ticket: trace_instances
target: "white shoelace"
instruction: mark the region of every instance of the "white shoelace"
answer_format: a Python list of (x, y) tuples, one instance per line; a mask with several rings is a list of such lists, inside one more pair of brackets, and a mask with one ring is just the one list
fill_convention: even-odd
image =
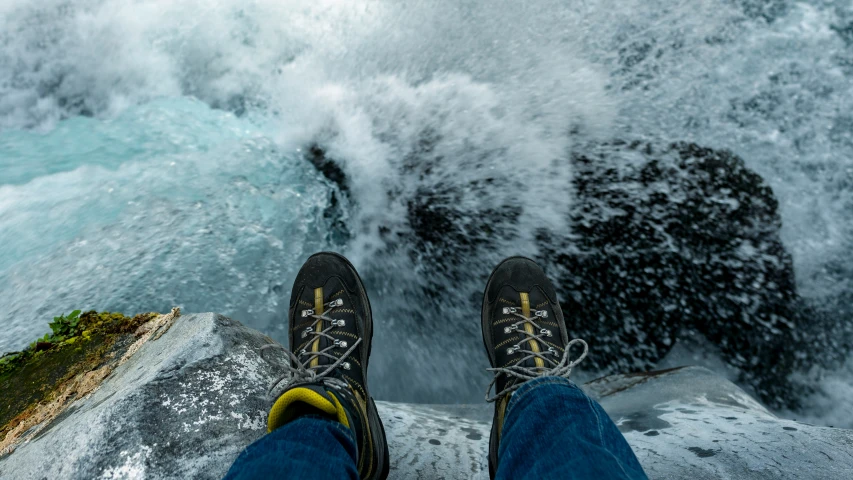
[[(324, 314), (316, 314), (313, 309), (302, 310), (302, 317), (312, 317), (315, 321), (302, 331), (302, 338), (311, 337), (304, 345), (310, 345), (322, 338), (326, 338), (331, 341), (330, 345), (322, 350), (315, 351), (307, 351), (305, 347), (297, 355), (279, 344), (269, 344), (261, 347), (261, 352), (268, 349), (281, 348), (288, 356), (288, 363), (283, 366), (286, 372), (271, 383), (268, 391), (269, 395), (279, 386), (289, 389), (299, 385), (314, 383), (323, 379), (340, 366), (349, 369), (350, 364), (346, 360), (363, 339), (358, 339), (339, 357), (329, 352), (337, 348), (347, 348), (347, 342), (332, 337), (329, 332), (340, 326), (345, 326), (345, 321), (328, 317), (335, 309), (343, 306), (343, 300), (337, 299), (324, 304)], [(311, 366), (311, 361), (323, 357), (334, 360), (332, 364)], [(319, 331), (315, 330), (318, 323), (328, 322), (330, 326)]]
[[(520, 320), (514, 324), (505, 328), (505, 333), (517, 332), (525, 335), (522, 339), (507, 350), (509, 354), (521, 353), (526, 355), (513, 365), (508, 367), (487, 368), (496, 375), (488, 387), (485, 397), (487, 402), (493, 402), (505, 395), (517, 389), (526, 381), (545, 376), (557, 376), (569, 379), (572, 369), (587, 357), (588, 351), (588, 344), (583, 339), (572, 339), (566, 346), (561, 359), (558, 363), (553, 357), (558, 355), (553, 346), (544, 351), (535, 351), (522, 349), (521, 344), (535, 340), (541, 345), (547, 345), (542, 337), (550, 337), (554, 334), (549, 330), (541, 327), (536, 323), (537, 319), (547, 317), (547, 311), (534, 311), (533, 317), (526, 317), (518, 312), (516, 308), (509, 307), (504, 309), (504, 313), (515, 315)], [(522, 380), (514, 382), (503, 390), (490, 397), (489, 394), (502, 374)], [(521, 366), (526, 360), (540, 358), (548, 367), (527, 367)], [(577, 359), (570, 361), (570, 351), (573, 346), (579, 344), (583, 344), (583, 351)], [(526, 322), (533, 327), (533, 333), (527, 331), (523, 326)]]

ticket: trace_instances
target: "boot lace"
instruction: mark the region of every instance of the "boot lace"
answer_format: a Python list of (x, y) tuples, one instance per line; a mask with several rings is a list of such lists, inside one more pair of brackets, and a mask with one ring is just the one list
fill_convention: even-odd
[[(517, 322), (504, 328), (505, 333), (522, 333), (522, 339), (507, 349), (508, 354), (526, 354), (516, 364), (506, 367), (490, 368), (486, 369), (496, 374), (488, 388), (485, 397), (487, 402), (492, 402), (516, 390), (526, 381), (545, 376), (557, 376), (569, 379), (572, 369), (587, 357), (588, 351), (588, 344), (583, 339), (572, 339), (565, 347), (564, 352), (560, 360), (555, 359), (560, 355), (552, 345), (546, 350), (535, 351), (523, 348), (521, 344), (531, 345), (530, 341), (537, 341), (539, 345), (546, 345), (544, 338), (553, 336), (552, 331), (541, 327), (536, 320), (547, 318), (548, 314), (546, 310), (536, 310), (531, 317), (527, 317), (520, 313), (518, 308), (512, 307), (505, 307), (502, 313), (514, 315), (519, 318)], [(501, 375), (517, 379), (505, 388), (493, 396), (489, 396)], [(545, 366), (539, 367), (526, 367), (521, 365), (528, 360), (537, 358), (541, 359)], [(574, 360), (570, 360), (570, 350), (575, 345), (582, 345), (584, 351)], [(532, 326), (532, 333), (524, 328), (525, 323)]]
[[(337, 339), (331, 336), (330, 332), (336, 328), (345, 326), (345, 320), (330, 318), (330, 314), (343, 305), (343, 299), (336, 299), (324, 304), (324, 313), (318, 314), (312, 309), (301, 310), (302, 318), (314, 318), (313, 322), (302, 330), (301, 337), (308, 339), (298, 355), (279, 344), (268, 344), (260, 347), (262, 358), (264, 351), (271, 349), (281, 349), (288, 355), (288, 363), (282, 365), (286, 372), (271, 383), (268, 394), (280, 387), (286, 390), (296, 386), (313, 383), (323, 380), (332, 380), (332, 377), (325, 378), (339, 367), (349, 370), (352, 365), (346, 360), (349, 356), (361, 342), (361, 337), (350, 345), (344, 340)], [(308, 345), (312, 345), (321, 338), (326, 338), (330, 340), (329, 346), (316, 352), (307, 350)], [(332, 364), (311, 366), (312, 360), (326, 358), (333, 360)], [(349, 348), (339, 357), (331, 353), (336, 348)], [(316, 329), (318, 324), (325, 326), (328, 322), (328, 327)]]

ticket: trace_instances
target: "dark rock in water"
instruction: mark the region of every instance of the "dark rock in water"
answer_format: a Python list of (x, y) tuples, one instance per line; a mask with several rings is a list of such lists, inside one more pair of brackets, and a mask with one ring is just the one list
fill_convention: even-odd
[[(513, 177), (513, 173), (482, 169), (484, 173), (460, 179), (447, 177), (439, 158), (430, 157), (427, 141), (423, 160), (409, 159), (401, 163), (399, 176), (417, 186), (409, 191), (391, 189), (388, 195), (405, 205), (407, 228), (385, 236), (387, 253), (403, 253), (416, 269), (417, 285), (402, 294), (405, 314), (445, 338), (467, 328), (474, 343), (477, 324), (447, 326), (429, 320), (449, 316), (442, 306), (431, 306), (423, 298), (441, 299), (440, 303), (464, 306), (457, 311), (478, 312), (482, 286), (490, 268), (504, 256), (528, 252), (536, 257), (556, 283), (571, 335), (586, 339), (595, 353), (583, 366), (604, 374), (651, 369), (673, 346), (684, 327), (700, 332), (719, 348), (725, 361), (741, 370), (741, 381), (753, 387), (763, 400), (774, 407), (795, 407), (799, 394), (787, 377), (809, 359), (796, 357), (805, 333), (791, 259), (781, 242), (778, 205), (771, 188), (736, 155), (684, 142), (661, 146), (648, 142), (614, 142), (596, 145), (575, 152), (560, 168), (572, 168), (574, 177), (564, 191), (539, 193), (543, 206), (567, 212), (567, 218), (553, 218), (532, 227), (519, 219), (528, 213), (518, 199), (536, 188)], [(348, 184), (342, 170), (328, 168), (325, 156), (317, 168), (346, 193)], [(403, 284), (406, 272), (400, 272), (393, 281)]]
[(419, 188), (414, 197), (407, 202), (408, 220), (411, 230), (411, 237), (408, 246), (410, 254), (416, 263), (428, 262), (436, 270), (428, 277), (427, 289), (429, 297), (434, 297), (445, 294), (450, 290), (470, 283), (472, 271), (464, 267), (468, 262), (460, 260), (482, 258), (482, 250), (494, 247), (496, 238), (507, 242), (516, 236), (517, 218), (522, 212), (521, 206), (509, 204), (495, 205), (473, 204), (463, 201), (466, 197), (477, 197), (479, 191), (499, 188), (494, 178), (471, 181), (468, 190), (464, 193), (447, 185), (439, 185), (432, 188)]
[(344, 193), (348, 193), (349, 187), (346, 176), (340, 166), (333, 161), (327, 158), (324, 151), (316, 145), (313, 145), (307, 149), (306, 158), (325, 177), (336, 185)]
[(349, 186), (346, 176), (340, 166), (326, 157), (325, 152), (316, 145), (312, 145), (307, 150), (305, 157), (319, 172), (335, 186), (330, 192), (329, 204), (322, 214), (329, 227), (329, 239), (332, 244), (341, 244), (350, 239), (350, 232), (346, 225), (345, 212), (349, 197)]
[(791, 259), (780, 241), (778, 205), (771, 189), (735, 155), (682, 142), (658, 149), (647, 143), (605, 145), (573, 158), (575, 196), (570, 221), (574, 235), (568, 238), (546, 230), (539, 235), (543, 254), (540, 259), (557, 282), (571, 335), (585, 337), (597, 354), (589, 360), (602, 372), (648, 370), (672, 348), (681, 327), (693, 327), (718, 346), (725, 360), (741, 370), (744, 382), (753, 386), (764, 400), (776, 407), (791, 403), (793, 393), (785, 379), (796, 367), (795, 346), (799, 340), (796, 286)]
[(849, 47), (853, 46), (853, 19), (843, 24), (837, 25), (831, 25), (830, 28), (833, 31), (844, 41), (845, 45)]
[(740, 6), (746, 16), (752, 19), (759, 19), (770, 23), (787, 14), (790, 9), (788, 0), (736, 0), (736, 4)]

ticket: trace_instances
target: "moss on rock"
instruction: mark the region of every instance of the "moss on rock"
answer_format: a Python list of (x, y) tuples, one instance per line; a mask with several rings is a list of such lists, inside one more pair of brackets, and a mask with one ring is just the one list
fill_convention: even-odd
[(38, 407), (54, 400), (60, 392), (67, 396), (69, 384), (81, 375), (93, 371), (121, 357), (132, 343), (137, 329), (160, 314), (148, 313), (128, 317), (120, 313), (89, 311), (81, 314), (76, 310), (67, 316), (56, 317), (50, 325), (53, 332), (32, 343), (25, 351), (9, 353), (0, 358), (0, 392), (4, 393), (0, 406), (0, 441), (4, 440), (7, 434), (29, 418)]

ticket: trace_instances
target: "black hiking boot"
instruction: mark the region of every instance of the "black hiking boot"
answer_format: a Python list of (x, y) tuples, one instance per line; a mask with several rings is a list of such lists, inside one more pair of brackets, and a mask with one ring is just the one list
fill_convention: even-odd
[[(568, 378), (572, 368), (586, 356), (587, 346), (583, 340), (573, 340), (569, 342), (562, 311), (555, 290), (543, 271), (534, 261), (523, 257), (510, 257), (501, 262), (492, 272), (485, 290), (482, 309), (482, 324), (483, 340), (495, 377), (486, 394), (486, 401), (496, 402), (489, 447), (489, 463), (490, 477), (494, 479), (498, 464), (497, 454), (507, 405), (513, 392), (528, 380), (544, 376), (562, 376)], [(583, 353), (576, 361), (569, 361), (568, 349), (576, 343), (583, 345)], [(494, 385), (496, 393), (493, 397), (488, 397)]]
[(273, 430), (306, 413), (323, 415), (338, 420), (353, 431), (358, 452), (358, 470), (361, 479), (386, 479), (389, 471), (389, 457), (384, 428), (368, 389), (366, 378), (373, 328), (370, 304), (361, 280), (351, 263), (341, 255), (323, 252), (311, 256), (298, 273), (292, 291), (289, 314), (289, 347), (290, 365), (286, 367), (287, 371), (272, 387), (284, 385), (285, 389), (271, 408), (268, 418), (268, 432)]

